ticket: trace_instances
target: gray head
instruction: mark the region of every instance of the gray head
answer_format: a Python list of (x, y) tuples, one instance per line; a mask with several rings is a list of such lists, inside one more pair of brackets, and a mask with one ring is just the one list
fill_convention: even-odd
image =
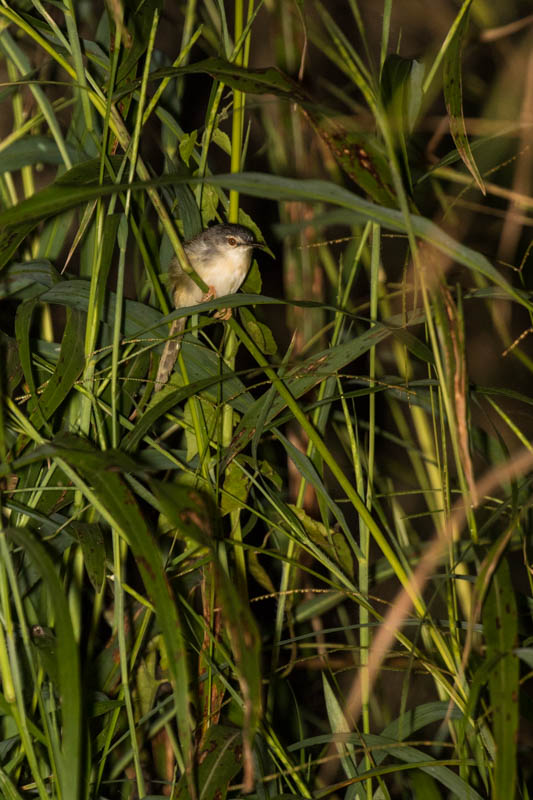
[(246, 252), (256, 248), (266, 249), (265, 245), (256, 241), (254, 235), (250, 229), (244, 226), (236, 224), (225, 223), (213, 226), (198, 234), (185, 244), (185, 249), (189, 257), (201, 254), (204, 257), (208, 257), (208, 251), (220, 252), (237, 251)]

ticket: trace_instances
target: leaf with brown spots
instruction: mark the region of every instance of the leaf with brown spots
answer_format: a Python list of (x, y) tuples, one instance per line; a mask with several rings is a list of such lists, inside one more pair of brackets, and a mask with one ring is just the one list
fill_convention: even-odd
[(353, 121), (336, 119), (330, 116), (321, 116), (307, 105), (304, 113), (316, 132), (329, 149), (340, 167), (350, 178), (355, 183), (375, 201), (388, 207), (396, 207), (390, 171), (385, 154), (376, 137), (355, 127)]

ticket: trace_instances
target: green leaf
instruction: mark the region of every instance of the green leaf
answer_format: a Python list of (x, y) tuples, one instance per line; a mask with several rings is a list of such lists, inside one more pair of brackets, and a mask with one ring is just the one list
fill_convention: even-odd
[(261, 273), (257, 261), (254, 259), (251, 267), (241, 288), (244, 293), (251, 294), (259, 294), (262, 289), (262, 282)]
[(390, 124), (396, 132), (404, 129), (407, 121), (405, 112), (407, 105), (407, 86), (413, 63), (412, 59), (406, 59), (394, 53), (388, 55), (384, 63), (381, 78), (381, 94), (384, 105), (390, 116)]
[(447, 702), (440, 702), (430, 702), (416, 706), (408, 711), (403, 712), (400, 716), (384, 728), (382, 732), (383, 735), (399, 741), (407, 739), (415, 732), (435, 722), (443, 720), (447, 718), (452, 719), (462, 719), (464, 715), (461, 710)]
[(144, 0), (130, 13), (127, 25), (129, 36), (125, 47), (120, 51), (126, 55), (120, 64), (117, 77), (117, 86), (125, 81), (128, 85), (135, 73), (136, 65), (145, 53), (147, 48), (155, 10), (160, 10), (163, 5), (162, 0)]
[(420, 114), (424, 97), (422, 86), (426, 70), (425, 65), (415, 59), (412, 61), (408, 84), (408, 93), (406, 113), (407, 130), (411, 133), (414, 129), (417, 121)]
[(342, 170), (375, 201), (388, 207), (395, 207), (396, 203), (389, 166), (384, 149), (374, 135), (357, 130), (355, 122), (350, 128), (345, 120), (341, 122), (331, 116), (326, 116), (307, 107), (306, 114), (317, 133), (328, 147)]
[(69, 528), (75, 535), (82, 548), (84, 565), (90, 580), (96, 592), (100, 592), (105, 578), (106, 553), (104, 537), (100, 523), (86, 523), (74, 520), (70, 524)]
[(0, 331), (0, 357), (2, 360), (2, 365), (0, 369), (0, 379), (8, 396), (12, 396), (13, 392), (23, 378), (23, 372), (19, 357), (17, 344), (15, 339)]
[(289, 506), (304, 528), (311, 541), (327, 554), (332, 561), (336, 561), (346, 573), (353, 576), (354, 571), (352, 554), (346, 542), (345, 536), (341, 531), (333, 529), (328, 529), (320, 522), (311, 517), (301, 508), (291, 505)]
[[(347, 722), (343, 711), (324, 673), (322, 673), (322, 680), (325, 703), (330, 728), (333, 734), (346, 733), (350, 733), (350, 727)], [(358, 774), (354, 752), (354, 747), (349, 743), (345, 744), (337, 741), (336, 745), (345, 774), (348, 779), (354, 778)]]
[(249, 487), (249, 480), (244, 472), (239, 466), (235, 459), (228, 466), (225, 473), (223, 486), (224, 492), (221, 496), (221, 513), (225, 515), (233, 511), (244, 507), (248, 495)]
[(241, 307), (240, 312), (241, 320), (246, 330), (261, 352), (270, 355), (277, 353), (277, 346), (270, 328), (257, 320), (255, 316), (249, 308)]
[(44, 421), (48, 421), (54, 412), (66, 398), (83, 369), (84, 363), (84, 346), (85, 324), (86, 319), (84, 314), (74, 310), (68, 309), (67, 320), (62, 340), (61, 349), (54, 373), (48, 381), (39, 401), (39, 408), (34, 410), (30, 416), (30, 421), (38, 430), (42, 425)]
[[(28, 224), (33, 225), (47, 216), (65, 211), (75, 205), (123, 190), (128, 185), (118, 185), (107, 182), (100, 186), (100, 159), (93, 159), (80, 163), (73, 167), (51, 184), (28, 198), (0, 213), (0, 225), (12, 228), (20, 224)], [(113, 169), (118, 170), (123, 160), (121, 156), (114, 156), (110, 159)]]
[(19, 220), (16, 226), (11, 228), (7, 227), (0, 228), (0, 268), (6, 264), (16, 252), (20, 246), (31, 232), (36, 226), (38, 221), (34, 220), (26, 222)]
[(156, 696), (161, 683), (156, 676), (157, 665), (156, 660), (157, 654), (155, 649), (149, 649), (146, 655), (139, 664), (136, 673), (136, 697), (139, 709), (139, 713), (143, 718), (150, 712), (153, 707)]
[[(40, 301), (52, 304), (63, 305), (86, 313), (89, 307), (90, 285), (88, 281), (80, 280), (60, 281), (49, 290), (40, 295)], [(162, 319), (160, 312), (141, 302), (130, 300), (124, 300), (123, 333), (127, 336), (143, 337), (143, 330), (151, 329), (151, 335), (144, 338), (153, 338), (153, 329), (158, 326)], [(103, 321), (112, 329), (115, 313), (115, 293), (107, 291), (102, 293), (105, 299), (101, 312)]]
[(407, 330), (406, 328), (393, 328), (391, 331), (393, 338), (398, 341), (404, 346), (419, 360), (429, 364), (434, 364), (434, 356), (430, 348)]
[(37, 257), (41, 258), (46, 258), (56, 262), (59, 259), (67, 237), (71, 229), (75, 214), (74, 210), (69, 210), (56, 216), (44, 223), (42, 231), (39, 233)]
[(32, 355), (29, 335), (33, 313), (38, 304), (36, 300), (30, 300), (22, 303), (18, 306), (15, 320), (15, 331), (18, 347), (19, 356), (25, 379), (28, 384), (32, 400), (34, 410), (33, 417), (38, 419), (40, 425), (44, 425), (46, 421), (40, 409), (36, 385), (32, 368)]
[(3, 769), (0, 769), (0, 789), (2, 796), (6, 800), (23, 800), (22, 796), (20, 795)]
[[(63, 164), (63, 160), (56, 143), (52, 138), (43, 136), (27, 136), (14, 142), (7, 147), (0, 151), (0, 174), (7, 171), (13, 172), (25, 166), (40, 164)], [(67, 150), (73, 162), (77, 161), (79, 156), (77, 149), (67, 145)]]
[[(197, 234), (202, 231), (202, 221), (201, 214), (191, 189), (186, 185), (176, 184), (174, 190), (176, 197), (181, 221), (183, 225), (183, 233), (184, 239), (188, 240)], [(170, 248), (172, 257), (174, 256), (174, 251)]]
[(203, 187), (201, 202), (201, 214), (202, 224), (204, 228), (208, 227), (209, 223), (215, 219), (220, 198), (218, 193), (214, 187), (208, 184)]
[(444, 57), (443, 83), (444, 93), (451, 133), (458, 152), (465, 165), (474, 178), (483, 194), (487, 194), (484, 183), (474, 159), (469, 143), (463, 114), (461, 56), (468, 26), (469, 12), (473, 0), (465, 0), (454, 23), (455, 29)]
[[(201, 398), (200, 397), (198, 410), (201, 414), (202, 422), (202, 427), (205, 431), (207, 440), (210, 440), (214, 435), (218, 418), (217, 410), (212, 404)], [(193, 424), (193, 415), (190, 403), (188, 403), (185, 408), (184, 419), (186, 425), (185, 436), (187, 449), (186, 454), (187, 461), (191, 462), (198, 453), (198, 441), (195, 434)]]
[[(46, 288), (50, 288), (56, 283), (62, 279), (50, 262), (44, 260), (29, 261), (22, 263), (12, 263), (5, 271), (0, 282), (0, 300), (25, 292), (23, 290), (32, 289), (28, 296), (32, 297), (43, 292)], [(28, 297), (27, 291), (23, 296)]]
[[(224, 725), (212, 725), (207, 731), (197, 756), (199, 764), (198, 771), (198, 784), (201, 789), (199, 796), (201, 800), (225, 800), (229, 785), (242, 768), (242, 739), (240, 730)], [(178, 800), (190, 800), (191, 796), (184, 775), (180, 781), (175, 795)]]
[[(383, 752), (396, 762), (403, 762), (403, 765), (409, 765), (413, 768), (418, 768), (451, 791), (456, 796), (465, 800), (484, 800), (479, 793), (448, 766), (444, 765), (417, 748), (408, 745), (404, 743), (400, 746), (398, 741), (387, 736), (374, 734), (348, 734), (341, 739), (345, 742), (359, 746), (364, 745), (376, 760)], [(331, 739), (331, 734), (325, 734), (306, 739), (288, 747), (289, 752), (297, 749), (329, 743)], [(382, 767), (376, 770), (371, 769), (366, 772), (360, 771), (358, 780), (363, 781), (367, 775), (382, 774)], [(394, 767), (385, 769), (394, 773)]]
[(519, 714), (518, 702), (519, 692), (519, 668), (518, 659), (514, 651), (518, 632), (518, 619), (515, 593), (507, 561), (502, 558), (493, 576), (490, 588), (483, 609), (483, 624), (486, 640), (486, 661), (497, 660), (489, 675), (489, 688), (492, 712), (494, 738), (496, 746), (496, 761), (494, 771), (494, 797), (511, 798), (515, 796), (517, 762), (517, 741)]
[(43, 627), (40, 625), (33, 625), (30, 631), (31, 641), (37, 653), (38, 659), (44, 672), (55, 685), (58, 691), (60, 688), (60, 684), (59, 671), (57, 659), (57, 640), (55, 635), (51, 629)]
[(429, 775), (421, 771), (419, 772), (414, 772), (410, 777), (411, 784), (414, 790), (413, 800), (442, 800), (442, 796), (438, 788), (436, 781)]
[(274, 67), (262, 69), (251, 69), (236, 65), (224, 59), (212, 57), (184, 67), (175, 68), (171, 67), (159, 69), (150, 74), (151, 79), (159, 80), (166, 77), (176, 77), (187, 74), (205, 73), (236, 90), (246, 93), (255, 94), (271, 94), (284, 97), (293, 102), (306, 98), (300, 86), (281, 71)]
[(265, 591), (274, 595), (276, 592), (274, 585), (268, 573), (264, 568), (259, 561), (258, 553), (252, 550), (248, 550), (247, 555), (247, 565), (249, 573), (259, 585), (263, 587)]
[(212, 141), (220, 147), (227, 155), (231, 155), (231, 142), (229, 136), (223, 131), (218, 127), (213, 131)]
[(188, 134), (184, 134), (180, 140), (179, 145), (179, 153), (182, 160), (186, 166), (189, 166), (189, 162), (197, 141), (198, 131), (195, 129)]
[[(404, 58), (396, 54), (389, 54), (386, 59), (383, 66), (381, 81), (381, 92), (384, 106), (388, 116), (390, 128), (394, 137), (395, 147), (401, 154), (405, 174), (409, 180), (410, 191), (412, 191), (412, 182), (407, 150), (407, 139), (412, 130), (420, 109), (422, 98), (421, 84), (424, 70), (422, 65), (413, 66), (417, 63), (413, 60)], [(411, 80), (412, 74), (417, 80)]]
[[(305, 481), (314, 487), (317, 494), (332, 513), (345, 534), (346, 538), (357, 558), (362, 557), (360, 549), (352, 535), (344, 514), (338, 503), (329, 494), (311, 459), (282, 434), (277, 430), (277, 437), (286, 450), (289, 457), (293, 462), (297, 470)], [(335, 547), (330, 549), (333, 555), (330, 559), (328, 550), (324, 546), (324, 539), (318, 535), (319, 545), (314, 542), (318, 532), (314, 528), (312, 537), (304, 524), (300, 522), (304, 531), (304, 539), (307, 547), (313, 551), (318, 559), (328, 567), (335, 574), (338, 564), (341, 568), (340, 572), (348, 574), (354, 570), (351, 556), (340, 566)]]

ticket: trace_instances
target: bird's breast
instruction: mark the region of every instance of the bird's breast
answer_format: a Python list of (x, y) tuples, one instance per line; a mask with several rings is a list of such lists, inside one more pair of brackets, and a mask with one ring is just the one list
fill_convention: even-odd
[(249, 268), (252, 254), (236, 253), (229, 257), (221, 258), (209, 265), (204, 265), (198, 272), (207, 285), (213, 287), (217, 297), (232, 294), (238, 291), (244, 280)]

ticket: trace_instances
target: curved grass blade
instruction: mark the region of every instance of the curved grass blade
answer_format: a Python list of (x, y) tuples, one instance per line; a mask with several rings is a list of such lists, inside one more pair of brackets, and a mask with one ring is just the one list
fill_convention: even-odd
[(450, 127), (450, 131), (458, 152), (465, 165), (474, 178), (481, 192), (486, 195), (486, 190), (471, 150), (467, 135), (463, 112), (462, 93), (461, 56), (468, 25), (469, 11), (473, 0), (465, 0), (454, 24), (455, 28), (444, 58), (443, 81), (444, 94)]
[[(18, 245), (40, 220), (79, 204), (125, 190), (140, 190), (177, 183), (208, 183), (262, 198), (280, 201), (293, 200), (332, 204), (351, 211), (354, 216), (346, 215), (346, 223), (363, 218), (381, 224), (384, 228), (407, 233), (406, 221), (402, 212), (380, 206), (328, 181), (305, 179), (294, 179), (260, 173), (236, 173), (214, 176), (205, 179), (185, 177), (181, 175), (165, 175), (152, 181), (123, 184), (96, 185), (95, 167), (100, 162), (87, 162), (72, 169), (52, 185), (12, 208), (0, 213), (0, 269), (5, 264)], [(453, 260), (482, 275), (505, 290), (509, 295), (528, 308), (533, 308), (526, 295), (512, 287), (483, 255), (455, 240), (429, 219), (414, 214), (409, 217), (413, 234), (435, 247)]]
[(5, 270), (0, 280), (0, 300), (25, 292), (21, 296), (28, 300), (27, 290), (31, 290), (30, 295), (32, 297), (51, 287), (61, 279), (59, 275), (51, 263), (45, 259), (20, 263), (13, 263)]
[[(60, 282), (40, 296), (40, 301), (52, 304), (63, 305), (82, 312), (88, 312), (90, 297), (90, 285), (88, 281), (80, 280), (73, 280)], [(159, 326), (162, 320), (161, 313), (141, 302), (130, 300), (124, 300), (123, 331), (126, 336), (141, 336), (143, 331), (147, 329), (152, 331)], [(116, 297), (114, 292), (107, 292), (105, 299), (104, 307), (102, 311), (102, 320), (111, 328), (113, 323)]]
[(158, 80), (162, 78), (177, 77), (187, 74), (202, 73), (207, 74), (235, 90), (245, 93), (258, 94), (272, 94), (283, 97), (293, 102), (302, 100), (306, 97), (300, 85), (275, 67), (260, 69), (252, 69), (237, 65), (224, 59), (213, 57), (182, 67), (168, 67), (157, 70), (150, 74), (150, 79)]
[[(209, 176), (209, 183), (235, 189), (245, 194), (282, 201), (287, 200), (301, 200), (312, 202), (329, 203), (351, 211), (358, 219), (362, 218), (376, 222), (388, 229), (406, 232), (406, 224), (402, 212), (380, 206), (364, 199), (335, 184), (323, 180), (294, 179), (260, 173), (249, 172), (230, 175)], [(453, 260), (482, 275), (505, 290), (522, 304), (529, 308), (530, 304), (525, 295), (512, 287), (483, 255), (455, 240), (429, 219), (413, 214), (410, 218), (414, 234), (435, 247)], [(355, 219), (346, 214), (346, 223)]]
[[(334, 739), (346, 744), (352, 744), (359, 747), (364, 742), (364, 747), (372, 752), (375, 747), (377, 753), (385, 752), (389, 756), (405, 764), (398, 764), (382, 769), (373, 769), (359, 773), (358, 780), (363, 781), (372, 776), (387, 773), (394, 773), (395, 767), (400, 770), (408, 767), (421, 769), (447, 788), (455, 795), (466, 800), (483, 800), (482, 796), (471, 786), (442, 762), (432, 758), (422, 751), (403, 742), (399, 742), (384, 735), (351, 733), (344, 735), (333, 735)], [(329, 744), (332, 740), (332, 734), (327, 734), (310, 738), (296, 743), (287, 748), (289, 752), (306, 747), (315, 746), (319, 744)]]

